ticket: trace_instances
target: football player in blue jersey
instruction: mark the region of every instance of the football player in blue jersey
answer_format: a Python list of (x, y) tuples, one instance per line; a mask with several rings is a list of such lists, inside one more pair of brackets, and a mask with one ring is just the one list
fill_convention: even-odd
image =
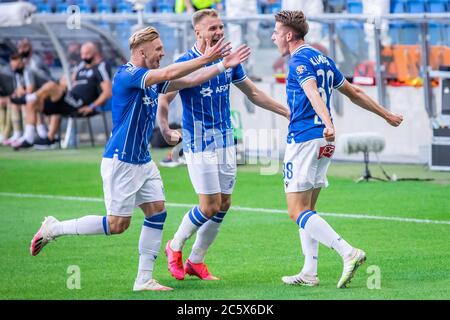
[(343, 259), (343, 273), (336, 286), (341, 289), (348, 284), (357, 269), (366, 259), (364, 251), (353, 247), (334, 231), (330, 226), (316, 211), (316, 204), (321, 188), (328, 185), (326, 174), (334, 151), (335, 130), (330, 113), (330, 103), (333, 89), (337, 89), (357, 105), (380, 116), (393, 126), (399, 126), (403, 119), (401, 115), (397, 115), (385, 109), (367, 95), (359, 88), (349, 83), (337, 68), (333, 60), (305, 43), (304, 38), (308, 31), (308, 24), (303, 12), (283, 10), (275, 15), (276, 23), (272, 38), (282, 56), (290, 54), (289, 69), (286, 88), (288, 103), (291, 113), (284, 162), (284, 181), (289, 217), (298, 224), (302, 250), (305, 257), (303, 268), (298, 275), (282, 277), (282, 281), (287, 284), (296, 284), (314, 287), (320, 283), (317, 274), (317, 262), (319, 242), (332, 249), (336, 250)]
[[(111, 136), (106, 146), (101, 166), (101, 171), (107, 216), (92, 215), (61, 222), (53, 217), (47, 217), (31, 242), (31, 255), (37, 255), (48, 242), (62, 235), (120, 234), (128, 228), (134, 208), (139, 206), (145, 215), (139, 242), (139, 264), (137, 277), (133, 287), (133, 291), (154, 290), (173, 290), (155, 281), (152, 275), (154, 264), (159, 252), (164, 222), (166, 218), (165, 201), (163, 186), (158, 168), (152, 160), (148, 149), (154, 125), (159, 93), (177, 90), (202, 83), (220, 74), (228, 68), (236, 66), (249, 57), (250, 49), (243, 45), (231, 54), (229, 44), (222, 40), (210, 46), (211, 41), (206, 38), (207, 47), (204, 55), (192, 60), (175, 64), (159, 69), (160, 61), (164, 55), (163, 45), (155, 28), (148, 27), (134, 33), (129, 40), (131, 55), (130, 61), (119, 68), (114, 77), (112, 91), (112, 108), (113, 128)], [(205, 68), (201, 67), (222, 58), (221, 63)]]
[[(183, 141), (183, 149), (191, 181), (199, 199), (199, 205), (192, 208), (185, 214), (178, 229), (171, 240), (166, 244), (165, 252), (168, 257), (168, 267), (171, 274), (177, 279), (182, 280), (186, 274), (196, 276), (204, 280), (218, 280), (209, 271), (204, 261), (206, 252), (218, 234), (220, 226), (231, 204), (231, 195), (236, 181), (236, 151), (230, 115), (230, 87), (232, 83), (247, 96), (254, 104), (288, 118), (289, 110), (257, 88), (251, 80), (247, 78), (242, 65), (227, 69), (224, 73), (197, 86), (179, 91), (183, 107), (182, 125)], [(196, 42), (193, 47), (181, 56), (177, 61), (189, 61), (201, 57), (205, 52), (205, 38), (211, 38), (214, 43), (221, 40), (224, 35), (224, 26), (216, 10), (206, 9), (195, 12), (192, 21), (196, 37)], [(176, 93), (161, 96), (159, 102), (158, 120), (164, 137), (168, 140), (178, 133), (169, 128), (167, 118), (168, 106), (171, 100), (175, 97)], [(189, 257), (183, 266), (182, 250), (186, 241), (196, 232), (196, 239)]]

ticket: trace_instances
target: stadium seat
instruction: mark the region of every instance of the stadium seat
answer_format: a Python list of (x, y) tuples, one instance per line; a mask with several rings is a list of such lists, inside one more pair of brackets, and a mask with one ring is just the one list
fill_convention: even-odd
[(428, 0), (428, 11), (431, 13), (438, 13), (447, 12), (448, 9), (449, 11), (449, 5), (448, 0)]
[(347, 12), (351, 14), (362, 14), (363, 12), (363, 5), (361, 1), (357, 0), (348, 0), (347, 3)]
[(410, 0), (406, 2), (406, 8), (407, 12), (412, 13), (423, 13), (427, 11), (426, 8), (426, 0)]
[(270, 13), (274, 14), (280, 11), (281, 11), (282, 7), (281, 8), (281, 3), (279, 2), (275, 2), (269, 5), (269, 9)]
[(346, 7), (346, 0), (328, 0), (327, 5), (326, 12), (335, 13), (342, 12)]
[(41, 13), (51, 13), (51, 10), (47, 3), (42, 3), (38, 5), (37, 6), (37, 11)]
[(117, 5), (117, 12), (122, 13), (132, 13), (133, 11), (133, 5), (131, 3), (121, 2)]
[(430, 45), (445, 45), (446, 41), (446, 25), (441, 23), (436, 23), (432, 22), (434, 23), (429, 23), (429, 33), (430, 37), (429, 39)]
[(175, 12), (175, 1), (173, 0), (159, 0), (157, 3), (157, 8), (158, 12), (165, 13), (171, 13)]
[(405, 13), (406, 11), (406, 1), (404, 0), (392, 0), (390, 6), (390, 12), (393, 13)]
[(99, 3), (97, 6), (97, 12), (100, 13), (112, 13), (113, 11), (112, 6), (110, 4), (106, 3)]

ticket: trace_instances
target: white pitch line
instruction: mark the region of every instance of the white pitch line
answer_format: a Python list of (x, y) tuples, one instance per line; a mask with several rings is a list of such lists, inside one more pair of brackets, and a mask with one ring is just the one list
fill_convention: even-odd
[[(343, 218), (355, 219), (378, 220), (387, 221), (408, 222), (417, 223), (450, 225), (450, 221), (423, 219), (409, 218), (385, 216), (378, 216), (358, 214), (332, 213), (323, 213), (319, 213), (324, 216)], [(37, 194), (28, 194), (18, 193), (0, 192), (0, 196), (8, 197), (41, 199), (74, 201), (89, 202), (102, 202), (105, 201), (101, 198), (84, 197), (64, 196), (45, 195)], [(231, 209), (235, 211), (252, 212), (274, 213), (279, 214), (287, 214), (286, 210), (277, 209), (259, 208), (232, 206)], [(170, 203), (166, 203), (166, 206), (170, 207), (191, 208), (197, 204)]]

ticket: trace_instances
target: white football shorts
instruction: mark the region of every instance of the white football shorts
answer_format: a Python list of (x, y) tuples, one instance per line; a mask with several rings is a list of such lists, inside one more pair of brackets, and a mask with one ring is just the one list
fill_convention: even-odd
[(327, 142), (324, 138), (320, 138), (300, 143), (293, 143), (287, 144), (284, 158), (283, 169), (284, 184), (286, 193), (306, 191), (312, 189), (326, 187), (328, 186), (328, 181), (326, 176), (335, 148), (334, 143)]
[(199, 194), (214, 194), (218, 193), (227, 194), (232, 194), (236, 179), (237, 166), (236, 163), (236, 148), (235, 145), (214, 150), (206, 150), (202, 152), (185, 152), (186, 161), (190, 178), (196, 193)]
[(101, 174), (103, 181), (104, 199), (107, 212), (108, 215), (128, 217), (132, 215), (134, 208), (144, 203), (160, 201), (165, 201), (164, 189), (159, 170), (153, 160), (145, 164), (132, 164), (121, 161), (115, 156), (112, 158), (103, 158), (101, 165)]

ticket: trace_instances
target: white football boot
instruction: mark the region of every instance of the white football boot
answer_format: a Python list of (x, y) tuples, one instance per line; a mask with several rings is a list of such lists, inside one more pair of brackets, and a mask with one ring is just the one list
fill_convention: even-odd
[(359, 266), (363, 264), (366, 260), (366, 255), (364, 251), (360, 249), (354, 248), (352, 252), (348, 257), (343, 259), (344, 261), (344, 265), (342, 275), (337, 285), (337, 288), (345, 288), (348, 283), (350, 283), (353, 277)]
[(44, 220), (40, 228), (36, 234), (34, 236), (31, 241), (30, 251), (31, 255), (36, 256), (42, 249), (46, 244), (55, 239), (50, 230), (51, 230), (52, 225), (53, 225), (60, 222), (55, 218), (51, 216), (44, 218)]
[(167, 287), (162, 285), (158, 283), (158, 281), (154, 279), (150, 279), (150, 280), (142, 284), (138, 284), (136, 281), (134, 284), (133, 291), (168, 291), (173, 290), (173, 288)]
[(300, 272), (299, 274), (291, 276), (286, 276), (282, 277), (282, 281), (286, 284), (291, 285), (310, 286), (308, 287), (318, 286), (319, 284), (319, 278), (316, 276), (309, 276), (304, 274)]

